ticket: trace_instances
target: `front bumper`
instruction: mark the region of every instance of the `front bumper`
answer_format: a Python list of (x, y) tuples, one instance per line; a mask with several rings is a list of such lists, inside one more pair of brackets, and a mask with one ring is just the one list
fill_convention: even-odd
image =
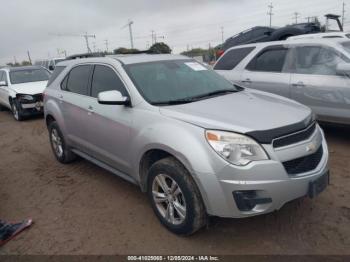
[[(272, 212), (279, 209), (285, 204), (293, 200), (309, 195), (310, 189), (310, 184), (329, 172), (328, 167), (328, 148), (321, 129), (319, 129), (317, 134), (300, 144), (291, 146), (278, 152), (268, 145), (264, 146), (271, 158), (270, 160), (253, 162), (244, 167), (239, 167), (231, 165), (227, 165), (215, 175), (211, 174), (196, 174), (200, 180), (200, 188), (209, 214), (222, 217), (230, 217), (234, 218), (247, 217)], [(295, 175), (287, 174), (282, 162), (286, 160), (294, 155), (298, 156), (301, 150), (305, 150), (310, 141), (319, 141), (318, 146), (323, 146), (323, 154), (319, 163), (315, 169), (307, 172)], [(235, 196), (235, 192), (242, 193), (248, 192), (247, 196), (257, 200), (255, 204), (250, 208), (243, 208)]]

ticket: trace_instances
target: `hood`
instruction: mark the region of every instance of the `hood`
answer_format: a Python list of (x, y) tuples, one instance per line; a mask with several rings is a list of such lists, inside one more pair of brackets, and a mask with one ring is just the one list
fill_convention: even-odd
[(20, 94), (26, 94), (30, 95), (39, 94), (43, 93), (46, 87), (48, 81), (40, 81), (38, 82), (33, 82), (17, 84), (13, 84), (11, 85), (11, 89)]
[(283, 135), (283, 133), (290, 133), (304, 128), (309, 125), (312, 120), (312, 113), (309, 108), (289, 99), (276, 95), (255, 90), (246, 90), (239, 92), (212, 98), (186, 104), (180, 105), (161, 107), (159, 112), (163, 115), (193, 124), (208, 129), (222, 130), (248, 134), (259, 134), (260, 138), (266, 136), (271, 136), (263, 141), (265, 139), (257, 139), (261, 142), (270, 142), (272, 133), (276, 137)]

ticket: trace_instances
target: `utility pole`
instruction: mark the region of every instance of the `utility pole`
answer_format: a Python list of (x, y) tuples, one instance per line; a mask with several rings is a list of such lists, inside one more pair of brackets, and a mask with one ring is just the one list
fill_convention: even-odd
[(109, 50), (108, 45), (108, 40), (107, 39), (105, 40), (106, 52), (108, 53)]
[(154, 38), (155, 33), (154, 30), (151, 30), (151, 36), (152, 42), (151, 40), (152, 46), (155, 42), (154, 40), (155, 36)]
[(95, 54), (96, 50), (96, 42), (93, 42), (93, 51)]
[(346, 10), (345, 12), (345, 5), (346, 5), (344, 1), (343, 0), (342, 9), (342, 25), (344, 29), (345, 14)]
[(86, 44), (87, 49), (88, 53), (92, 53), (92, 52), (89, 45), (89, 38), (96, 38), (96, 36), (94, 35), (88, 35), (87, 31), (83, 36), (85, 38)]
[(27, 53), (30, 64), (32, 65), (32, 62), (29, 50), (28, 49)]
[(134, 22), (131, 20), (130, 19), (126, 25), (122, 27), (122, 29), (128, 26), (129, 28), (130, 41), (131, 49), (135, 48), (134, 47), (133, 37), (132, 26)]
[(272, 24), (272, 16), (274, 15), (272, 11), (273, 9), (274, 8), (272, 3), (269, 4), (271, 5), (268, 5), (269, 10), (267, 14), (269, 15), (269, 25), (271, 28)]
[(296, 12), (294, 12), (295, 25), (296, 24), (298, 23), (298, 18), (300, 17), (300, 13)]
[(222, 45), (224, 42), (224, 28), (225, 27), (221, 26), (221, 39), (222, 37), (221, 41), (222, 39)]

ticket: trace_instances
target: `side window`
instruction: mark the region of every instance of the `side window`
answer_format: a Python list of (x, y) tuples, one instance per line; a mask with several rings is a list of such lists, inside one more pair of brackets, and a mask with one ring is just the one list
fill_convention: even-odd
[(0, 81), (4, 81), (7, 85), (8, 84), (8, 80), (7, 75), (5, 71), (0, 71)]
[(336, 75), (336, 68), (338, 63), (344, 62), (340, 55), (339, 55), (333, 50), (329, 48), (325, 48), (320, 46), (306, 46), (302, 47), (295, 47), (295, 55), (294, 72), (298, 74), (328, 75)]
[(288, 49), (286, 48), (280, 47), (282, 48), (276, 48), (265, 50), (261, 53), (256, 56), (248, 65), (246, 69), (253, 71), (270, 72), (282, 72), (288, 51)]
[(255, 47), (248, 47), (246, 48), (242, 48), (234, 49), (229, 51), (225, 54), (223, 56), (214, 67), (214, 70), (231, 70), (235, 68), (243, 59), (255, 49)]
[(54, 70), (50, 77), (49, 82), (48, 80), (47, 86), (49, 86), (60, 74), (65, 68), (65, 66), (57, 66)]
[(123, 83), (118, 76), (115, 71), (110, 68), (106, 66), (96, 65), (94, 71), (92, 80), (91, 95), (91, 96), (96, 98), (100, 92), (115, 90), (120, 91), (123, 96), (127, 96), (127, 93)]
[(82, 65), (74, 68), (70, 71), (65, 90), (74, 93), (84, 95), (88, 95), (88, 84), (90, 76), (92, 66), (90, 65)]

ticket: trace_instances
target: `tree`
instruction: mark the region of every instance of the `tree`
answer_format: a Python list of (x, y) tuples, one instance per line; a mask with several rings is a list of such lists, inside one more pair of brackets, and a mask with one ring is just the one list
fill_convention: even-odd
[(21, 66), (28, 66), (32, 64), (28, 61), (22, 61)]
[(120, 47), (114, 50), (113, 51), (114, 54), (128, 54), (138, 52), (140, 51), (137, 49), (131, 49), (123, 47)]
[(163, 42), (158, 42), (160, 43), (156, 43), (152, 45), (149, 49), (149, 51), (153, 53), (166, 54), (170, 54), (172, 51), (168, 45)]

